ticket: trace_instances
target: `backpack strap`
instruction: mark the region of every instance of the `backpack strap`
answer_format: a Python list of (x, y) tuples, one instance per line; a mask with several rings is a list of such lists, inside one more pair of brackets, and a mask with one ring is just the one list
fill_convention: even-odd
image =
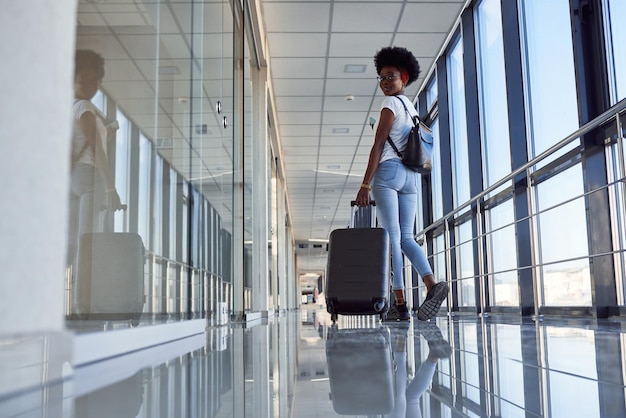
[[(387, 140), (393, 149), (396, 154), (399, 158), (403, 158), (403, 153), (400, 152), (390, 137), (388, 135)], [(412, 117), (412, 120), (414, 127), (419, 126), (420, 121), (419, 120), (418, 116), (417, 115)], [(410, 118), (411, 116), (406, 105), (403, 100), (399, 97), (397, 96), (393, 96), (396, 97), (401, 102), (404, 107), (407, 114), (408, 114)]]

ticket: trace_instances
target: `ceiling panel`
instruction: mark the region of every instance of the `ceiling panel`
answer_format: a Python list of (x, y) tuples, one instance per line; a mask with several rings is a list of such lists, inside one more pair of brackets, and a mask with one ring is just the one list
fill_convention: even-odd
[(363, 4), (359, 9), (358, 14), (355, 14), (355, 4), (351, 3), (335, 3), (333, 10), (333, 22), (332, 31), (336, 33), (347, 32), (355, 32), (368, 33), (377, 32), (390, 34), (394, 32), (396, 28), (398, 19), (403, 7), (403, 2), (378, 2), (374, 3)]
[(292, 96), (301, 97), (303, 96), (316, 97), (323, 88), (324, 79), (303, 79), (299, 78), (297, 79), (283, 78), (275, 82), (274, 87), (274, 92), (276, 96)]

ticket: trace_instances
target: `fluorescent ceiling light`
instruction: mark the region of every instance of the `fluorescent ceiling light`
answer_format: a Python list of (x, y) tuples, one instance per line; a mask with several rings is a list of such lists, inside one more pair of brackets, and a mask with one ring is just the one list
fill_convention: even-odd
[(349, 133), (349, 128), (334, 128), (333, 131), (333, 133)]
[(164, 75), (171, 75), (180, 74), (180, 73), (179, 69), (175, 66), (160, 66), (159, 69), (159, 74)]
[(367, 65), (363, 64), (346, 64), (344, 68), (344, 72), (347, 73), (364, 73), (366, 70)]
[(309, 238), (308, 241), (310, 242), (314, 242), (327, 243), (330, 241), (327, 239), (319, 239)]
[(349, 176), (362, 177), (362, 174), (352, 173), (348, 173), (333, 171), (321, 170), (317, 170), (317, 169), (312, 171), (326, 174), (332, 174), (336, 175)]

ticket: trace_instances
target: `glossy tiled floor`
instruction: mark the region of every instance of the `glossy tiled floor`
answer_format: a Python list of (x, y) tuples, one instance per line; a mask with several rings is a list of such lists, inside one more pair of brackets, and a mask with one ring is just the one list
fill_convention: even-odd
[[(256, 325), (211, 327), (206, 333), (71, 370), (69, 363), (60, 362), (60, 380), (49, 379), (49, 384), (7, 395), (11, 388), (3, 388), (5, 394), (0, 397), (0, 417), (171, 417), (176, 418), (243, 417), (324, 417), (341, 416), (438, 417), (626, 417), (624, 376), (626, 352), (626, 336), (619, 321), (546, 320), (539, 322), (477, 317), (442, 317), (430, 322), (379, 324), (373, 317), (341, 318), (336, 326), (331, 326), (327, 313), (318, 306), (304, 306), (299, 312), (288, 313)], [(3, 371), (10, 370), (11, 364), (2, 364)]]

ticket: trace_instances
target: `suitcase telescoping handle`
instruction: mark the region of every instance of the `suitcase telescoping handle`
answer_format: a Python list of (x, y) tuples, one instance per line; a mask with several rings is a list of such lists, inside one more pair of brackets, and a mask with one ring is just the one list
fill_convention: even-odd
[(371, 228), (377, 226), (376, 209), (376, 204), (374, 200), (371, 200), (369, 206), (361, 207), (356, 204), (356, 201), (351, 201), (351, 214), (349, 228)]

